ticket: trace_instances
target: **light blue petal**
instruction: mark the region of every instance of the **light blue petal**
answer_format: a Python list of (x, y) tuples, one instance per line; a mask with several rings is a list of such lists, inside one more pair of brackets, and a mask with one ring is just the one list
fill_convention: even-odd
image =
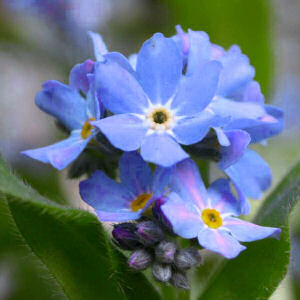
[(223, 226), (230, 230), (230, 234), (231, 233), (233, 237), (242, 242), (250, 242), (263, 239), (269, 237), (273, 237), (279, 239), (280, 234), (282, 229), (276, 228), (259, 226), (255, 224), (246, 221), (231, 217), (227, 217), (229, 218), (224, 219)]
[(134, 195), (139, 195), (143, 193), (152, 193), (151, 187), (152, 181), (152, 172), (149, 166), (142, 158), (137, 152), (125, 152), (122, 156), (119, 162), (120, 177), (122, 184), (126, 186)]
[(221, 147), (221, 159), (218, 164), (219, 167), (224, 170), (225, 169), (236, 162), (243, 156), (244, 152), (249, 144), (251, 140), (250, 136), (246, 131), (240, 130), (232, 130), (228, 131), (225, 131), (225, 133), (230, 142), (230, 146), (225, 147)]
[(168, 197), (167, 202), (160, 207), (164, 215), (170, 223), (174, 232), (181, 237), (189, 239), (197, 237), (198, 232), (202, 229), (203, 223), (199, 214), (195, 208), (192, 202), (187, 201), (179, 196), (175, 193), (171, 193)]
[(132, 74), (125, 69), (117, 62), (113, 60), (106, 60), (102, 63), (97, 63), (95, 67), (96, 81), (96, 88), (105, 107), (112, 112), (116, 114), (127, 113), (137, 113), (144, 114), (144, 109), (148, 107), (148, 100), (142, 88)]
[(95, 81), (95, 75), (93, 74), (88, 74), (89, 90), (87, 94), (86, 101), (87, 102), (88, 116), (90, 118), (94, 118), (97, 120), (99, 120), (103, 114), (103, 112), (104, 108), (102, 103), (96, 92)]
[(145, 161), (151, 162), (164, 167), (169, 167), (182, 160), (188, 157), (188, 155), (181, 147), (169, 134), (165, 133), (158, 134), (154, 133), (147, 136), (141, 146), (141, 154)]
[(242, 245), (234, 238), (226, 232), (219, 230), (207, 228), (198, 233), (198, 238), (199, 244), (203, 247), (207, 249), (218, 253), (229, 259), (232, 259), (238, 256), (240, 252), (246, 249), (246, 247)]
[(226, 147), (230, 146), (230, 141), (226, 135), (223, 129), (219, 127), (214, 127), (214, 129), (217, 135), (218, 141), (221, 146), (226, 146)]
[(103, 55), (105, 55), (108, 51), (106, 46), (100, 34), (89, 31), (88, 33), (93, 42), (94, 54), (97, 61), (102, 61), (103, 59)]
[(173, 168), (169, 185), (171, 190), (177, 193), (184, 199), (191, 202), (197, 207), (203, 209), (207, 207), (207, 203), (208, 197), (207, 192), (196, 164), (192, 159), (187, 159), (177, 164)]
[(77, 91), (73, 89), (66, 85), (54, 80), (44, 82), (43, 88), (36, 96), (36, 104), (40, 109), (56, 118), (66, 126), (70, 130), (77, 129), (81, 128), (86, 120), (88, 119), (87, 114), (86, 102), (80, 95)]
[(183, 63), (181, 55), (174, 41), (170, 38), (166, 38), (160, 33), (156, 33), (153, 37), (145, 42), (138, 54), (136, 70), (140, 82), (144, 90), (150, 98), (151, 102), (164, 104), (169, 100), (174, 93), (181, 77), (182, 73)]
[(114, 146), (124, 151), (133, 151), (139, 149), (145, 137), (148, 128), (141, 119), (131, 114), (119, 114), (121, 115), (116, 115), (99, 120), (100, 121), (91, 122), (92, 125), (100, 129), (103, 133), (109, 140)]
[(193, 144), (200, 141), (205, 137), (208, 132), (210, 128), (214, 126), (216, 116), (209, 111), (206, 110), (201, 113), (195, 116), (189, 117), (184, 118), (176, 122), (175, 126), (172, 130), (177, 140), (180, 144), (187, 145)]
[(251, 150), (246, 150), (242, 158), (234, 164), (228, 168), (224, 170), (225, 172), (239, 189), (248, 197), (252, 198), (257, 199), (261, 198), (263, 192), (270, 187), (272, 175), (269, 167), (267, 163), (255, 152)]
[(245, 194), (241, 189), (239, 186), (237, 186), (233, 181), (233, 185), (236, 191), (238, 200), (239, 200), (240, 204), (240, 214), (244, 215), (248, 215), (250, 213), (251, 209), (251, 205), (247, 198)]
[(91, 206), (97, 211), (112, 212), (118, 212), (123, 209), (128, 213), (130, 204), (133, 199), (130, 191), (124, 185), (120, 184), (113, 180), (108, 177), (104, 172), (100, 171), (95, 171), (91, 177), (86, 180), (82, 181), (79, 186), (80, 190), (80, 194), (82, 199)]
[(255, 81), (251, 81), (247, 86), (243, 92), (240, 99), (236, 99), (244, 102), (251, 102), (263, 105), (264, 101), (265, 100), (260, 87), (259, 83)]
[(135, 53), (133, 54), (131, 54), (128, 58), (130, 64), (134, 70), (136, 70), (137, 60), (138, 55)]
[(182, 77), (179, 87), (179, 89), (172, 103), (171, 107), (176, 110), (177, 115), (185, 116), (189, 116), (194, 115), (201, 112), (210, 102), (215, 94), (216, 89), (218, 84), (219, 75), (221, 70), (221, 64), (216, 61), (211, 61), (203, 65), (199, 70), (195, 70), (191, 75)]
[(118, 52), (111, 52), (109, 53), (108, 53), (104, 56), (105, 60), (110, 61), (112, 61), (118, 64), (124, 69), (134, 76), (135, 78), (136, 76), (136, 74), (134, 69), (132, 66), (130, 61), (122, 54)]
[(100, 221), (101, 220), (103, 222), (122, 222), (127, 221), (136, 220), (140, 218), (142, 214), (142, 212), (134, 212), (121, 210), (119, 211), (110, 212), (108, 211), (96, 210), (96, 213)]
[(170, 168), (166, 168), (158, 166), (157, 166), (154, 173), (153, 178), (152, 186), (152, 190), (154, 194), (154, 196), (159, 197), (163, 195), (167, 190), (167, 187), (170, 181), (171, 171), (172, 173), (172, 167)]
[(71, 87), (77, 90), (80, 90), (86, 94), (88, 92), (89, 88), (89, 82), (87, 76), (89, 74), (93, 72), (94, 66), (94, 62), (89, 59), (84, 62), (85, 63), (75, 65), (72, 69), (70, 73), (70, 75), (69, 82)]
[(238, 200), (233, 196), (230, 186), (230, 182), (227, 180), (223, 178), (222, 178), (213, 182), (208, 189), (209, 204), (210, 208), (213, 208), (217, 210), (222, 214), (225, 213), (229, 213), (233, 215), (240, 215), (240, 204)]
[(69, 138), (55, 144), (48, 146), (36, 149), (24, 151), (21, 153), (44, 163), (48, 163), (60, 171), (66, 167), (77, 158), (84, 149), (90, 140), (91, 140), (92, 136), (84, 140), (81, 137), (81, 131), (74, 131)]
[(242, 54), (238, 46), (232, 46), (224, 55), (219, 57), (218, 61), (222, 62), (223, 68), (220, 77), (220, 81), (218, 86), (217, 95), (226, 97), (230, 96), (243, 87), (245, 87), (253, 78), (255, 74), (254, 68), (249, 64), (249, 60), (247, 56)]

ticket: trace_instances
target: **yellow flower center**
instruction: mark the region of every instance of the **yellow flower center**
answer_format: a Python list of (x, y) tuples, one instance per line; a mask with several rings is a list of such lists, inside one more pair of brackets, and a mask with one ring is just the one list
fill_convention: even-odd
[(169, 114), (166, 110), (162, 109), (157, 109), (159, 110), (155, 110), (152, 114), (152, 119), (154, 123), (158, 124), (162, 124), (166, 123), (169, 119), (170, 118)]
[(204, 209), (202, 212), (202, 218), (204, 223), (209, 227), (215, 229), (220, 227), (221, 225), (222, 227), (223, 222), (219, 212), (217, 210), (213, 209)]
[(153, 194), (140, 194), (131, 204), (131, 210), (134, 212), (136, 212), (143, 208), (145, 208), (144, 207), (148, 201), (152, 198)]
[(82, 128), (81, 133), (82, 138), (85, 139), (89, 137), (92, 133), (92, 131), (91, 130), (95, 127), (93, 126), (88, 122), (93, 121), (97, 120), (94, 118), (90, 118), (89, 120), (85, 122)]

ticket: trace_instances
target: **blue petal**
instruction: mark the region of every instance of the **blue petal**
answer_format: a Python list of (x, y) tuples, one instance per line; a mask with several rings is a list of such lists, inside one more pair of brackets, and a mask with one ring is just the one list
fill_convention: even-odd
[(151, 193), (152, 172), (149, 166), (141, 157), (138, 153), (134, 152), (125, 152), (122, 156), (119, 162), (120, 177), (122, 184), (126, 186), (134, 195), (138, 195), (144, 193)]
[(106, 46), (100, 34), (89, 31), (88, 33), (91, 39), (92, 39), (94, 50), (94, 54), (97, 61), (102, 61), (103, 59), (103, 55), (105, 55), (108, 51)]
[(195, 204), (199, 208), (206, 208), (208, 199), (207, 192), (196, 164), (193, 160), (187, 159), (177, 164), (177, 165), (173, 168), (169, 185), (171, 190), (179, 194), (182, 198)]
[(160, 33), (156, 33), (153, 37), (145, 42), (138, 54), (136, 70), (140, 82), (144, 90), (149, 97), (152, 103), (159, 103), (163, 104), (167, 102), (175, 92), (177, 86), (182, 74), (183, 62), (179, 51), (174, 41), (170, 38), (166, 38)]
[(167, 189), (168, 184), (169, 184), (171, 172), (172, 168), (165, 168), (158, 166), (157, 166), (154, 173), (153, 178), (152, 186), (152, 190), (154, 194), (154, 196), (159, 197), (163, 195), (163, 194)]
[(118, 52), (111, 52), (109, 53), (108, 53), (104, 56), (105, 60), (110, 61), (112, 61), (116, 63), (131, 74), (135, 77), (136, 77), (136, 74), (131, 64), (131, 63), (125, 56)]
[(245, 194), (241, 189), (239, 186), (237, 186), (233, 181), (233, 185), (236, 191), (238, 200), (239, 200), (240, 204), (240, 214), (244, 215), (248, 215), (250, 213), (251, 209), (251, 205), (247, 198)]
[(42, 91), (39, 92), (36, 97), (36, 105), (42, 110), (58, 119), (61, 122), (70, 130), (77, 129), (81, 128), (86, 120), (88, 119), (86, 110), (86, 102), (80, 95), (77, 91), (73, 89), (68, 86), (57, 81), (52, 80), (44, 83)]
[(190, 76), (183, 76), (178, 91), (172, 103), (171, 107), (176, 110), (176, 115), (188, 115), (186, 116), (194, 115), (201, 112), (210, 102), (215, 94), (216, 89), (218, 84), (219, 75), (221, 70), (221, 64), (216, 61), (211, 61), (203, 65), (199, 70), (195, 70)]
[(218, 61), (222, 62), (223, 68), (220, 77), (220, 81), (218, 86), (217, 95), (226, 97), (232, 95), (238, 90), (245, 86), (254, 78), (255, 72), (254, 68), (249, 64), (249, 60), (247, 56), (242, 54), (238, 46), (232, 46), (223, 56), (219, 57)]
[(75, 160), (84, 149), (90, 140), (91, 140), (92, 136), (84, 140), (81, 137), (81, 131), (73, 131), (70, 137), (62, 141), (55, 144), (49, 146), (31, 150), (25, 151), (21, 153), (40, 161), (44, 163), (48, 163), (57, 169), (61, 170), (68, 166), (72, 162)]
[(88, 117), (91, 118), (95, 118), (96, 120), (100, 119), (103, 114), (103, 109), (104, 111), (103, 105), (100, 99), (97, 94), (95, 84), (95, 75), (93, 74), (88, 74), (87, 77), (88, 77), (89, 87), (89, 91), (88, 91), (86, 99), (88, 112)]
[(172, 130), (177, 140), (180, 144), (187, 145), (193, 144), (200, 141), (205, 137), (209, 130), (215, 123), (215, 115), (209, 111), (206, 110), (201, 113), (197, 115), (192, 117), (188, 117), (181, 119), (177, 121), (175, 126)]
[(230, 146), (230, 141), (226, 135), (223, 129), (219, 127), (214, 127), (215, 133), (216, 131), (218, 141), (221, 146)]
[(121, 209), (118, 211), (109, 211), (97, 210), (96, 213), (100, 221), (101, 220), (103, 222), (122, 222), (127, 221), (136, 220), (140, 218), (142, 214), (142, 212), (138, 211), (140, 212), (123, 211), (125, 210)]
[(251, 139), (249, 134), (247, 132), (240, 130), (233, 130), (229, 131), (225, 131), (225, 133), (230, 142), (230, 146), (225, 147), (221, 147), (221, 159), (218, 164), (218, 165), (221, 169), (225, 169), (236, 162), (243, 156), (244, 152), (249, 144)]
[(230, 178), (233, 182), (246, 196), (251, 198), (258, 199), (262, 197), (262, 192), (269, 188), (271, 183), (271, 177), (272, 177), (270, 169), (266, 162), (255, 152), (251, 150), (247, 150), (241, 159), (231, 166), (224, 171)]
[(192, 202), (187, 201), (183, 199), (176, 193), (171, 193), (168, 197), (167, 202), (160, 207), (164, 215), (171, 224), (174, 232), (181, 237), (189, 239), (197, 237), (198, 232), (202, 229), (203, 225), (200, 217), (198, 212), (195, 208)]
[(144, 160), (157, 164), (164, 167), (169, 167), (182, 160), (188, 157), (188, 155), (181, 147), (169, 134), (165, 133), (158, 134), (154, 133), (147, 136), (141, 146), (141, 154)]
[(102, 63), (97, 63), (95, 67), (96, 81), (96, 88), (105, 107), (112, 112), (116, 114), (125, 113), (133, 113), (144, 114), (144, 109), (149, 106), (147, 97), (142, 88), (132, 74), (125, 69), (117, 62), (113, 60), (106, 60)]
[(240, 204), (237, 199), (233, 196), (230, 186), (230, 182), (227, 180), (223, 178), (222, 178), (213, 182), (208, 189), (208, 194), (210, 207), (215, 209), (219, 211), (221, 214), (225, 213), (229, 213), (233, 215), (240, 215)]
[(124, 151), (133, 151), (139, 149), (145, 137), (148, 128), (141, 119), (131, 114), (119, 114), (121, 115), (116, 115), (99, 120), (100, 121), (91, 122), (92, 125), (100, 129), (103, 133), (109, 140), (114, 146)]
[(72, 69), (70, 73), (70, 77), (69, 80), (70, 86), (77, 90), (81, 90), (82, 91), (86, 94), (88, 92), (89, 88), (89, 83), (87, 75), (88, 74), (92, 73), (94, 68), (94, 62), (89, 59), (84, 62), (85, 63), (75, 65)]
[(232, 259), (238, 256), (240, 252), (246, 249), (246, 247), (242, 245), (234, 238), (226, 232), (219, 230), (207, 228), (198, 233), (198, 240), (200, 245), (207, 249), (218, 253), (229, 259)]
[(260, 87), (259, 83), (255, 81), (251, 81), (247, 86), (243, 92), (241, 97), (240, 101), (245, 102), (251, 102), (263, 105), (264, 101), (265, 100)]
[(250, 242), (262, 239), (269, 237), (273, 237), (279, 239), (280, 234), (282, 229), (276, 228), (259, 226), (255, 224), (231, 217), (227, 217), (229, 218), (224, 219), (223, 226), (227, 228), (229, 230), (233, 237), (242, 242)]

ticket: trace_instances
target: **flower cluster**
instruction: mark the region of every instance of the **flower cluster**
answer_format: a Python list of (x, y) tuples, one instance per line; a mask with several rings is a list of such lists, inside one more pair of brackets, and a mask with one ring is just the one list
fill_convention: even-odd
[[(69, 138), (50, 146), (22, 152), (26, 155), (51, 165), (60, 170), (72, 163), (71, 169), (80, 169), (79, 175), (85, 172), (90, 176), (80, 183), (80, 194), (83, 200), (93, 207), (100, 221), (115, 223), (112, 234), (115, 244), (120, 248), (132, 251), (128, 261), (129, 266), (136, 270), (142, 270), (151, 266), (155, 280), (172, 283), (175, 287), (188, 288), (187, 270), (201, 262), (200, 249), (204, 248), (222, 255), (228, 259), (233, 259), (246, 248), (242, 243), (270, 237), (279, 238), (281, 229), (255, 225), (240, 218), (250, 212), (249, 198), (259, 199), (271, 183), (271, 172), (266, 162), (254, 151), (248, 148), (255, 143), (261, 143), (283, 130), (283, 113), (279, 108), (264, 104), (264, 98), (259, 85), (254, 79), (255, 72), (248, 59), (236, 45), (227, 50), (211, 43), (206, 33), (189, 30), (185, 33), (179, 25), (176, 35), (170, 38), (158, 33), (144, 43), (139, 52), (128, 59), (118, 52), (109, 52), (98, 33), (90, 33), (94, 46), (96, 61), (89, 60), (74, 67), (71, 72), (69, 86), (53, 80), (46, 82), (36, 98), (36, 104), (44, 111), (54, 116), (70, 134)], [(223, 176), (206, 187), (197, 166), (193, 158), (200, 160), (210, 160), (223, 172)], [(87, 160), (85, 154), (91, 149), (98, 151), (102, 160), (118, 163), (118, 177), (107, 171), (107, 164), (97, 162), (93, 157)], [(177, 242), (178, 236), (191, 241), (193, 246), (181, 250)]]

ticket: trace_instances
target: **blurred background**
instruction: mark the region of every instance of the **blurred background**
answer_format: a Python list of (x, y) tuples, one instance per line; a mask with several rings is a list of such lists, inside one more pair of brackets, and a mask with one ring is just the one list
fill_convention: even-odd
[[(0, 0), (0, 151), (7, 162), (14, 167), (21, 176), (43, 194), (58, 202), (80, 208), (84, 207), (78, 196), (78, 180), (66, 180), (66, 172), (59, 173), (51, 168), (19, 155), (21, 150), (43, 146), (57, 141), (61, 136), (52, 118), (37, 109), (33, 99), (45, 80), (56, 79), (67, 83), (70, 69), (73, 65), (93, 56), (92, 47), (86, 32), (92, 30), (101, 33), (109, 48), (127, 55), (137, 52), (143, 41), (155, 32), (160, 31), (167, 35), (174, 35), (174, 25), (180, 24), (186, 29), (203, 30), (209, 34), (212, 42), (228, 47), (233, 44), (238, 44), (249, 57), (257, 72), (256, 79), (261, 83), (267, 102), (280, 106), (285, 111), (286, 121), (286, 129), (283, 134), (269, 141), (268, 147), (258, 146), (257, 149), (271, 166), (274, 175), (273, 188), (300, 157), (300, 17), (300, 0), (272, 0), (268, 1), (256, 0), (64, 0)], [(0, 300), (52, 299), (51, 281), (43, 277), (43, 267), (34, 258), (28, 249), (23, 248), (0, 220)], [(292, 258), (288, 275), (272, 297), (272, 300), (293, 300), (300, 299), (300, 206), (298, 205), (291, 218), (292, 228)]]

